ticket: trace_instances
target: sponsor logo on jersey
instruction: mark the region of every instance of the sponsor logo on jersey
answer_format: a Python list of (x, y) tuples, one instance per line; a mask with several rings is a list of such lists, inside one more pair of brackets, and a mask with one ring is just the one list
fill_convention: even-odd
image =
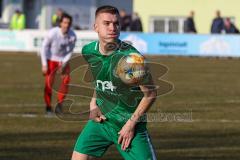
[(97, 88), (99, 88), (103, 91), (108, 90), (114, 91), (117, 87), (113, 85), (114, 84), (110, 81), (104, 81), (98, 80), (96, 81), (97, 85)]

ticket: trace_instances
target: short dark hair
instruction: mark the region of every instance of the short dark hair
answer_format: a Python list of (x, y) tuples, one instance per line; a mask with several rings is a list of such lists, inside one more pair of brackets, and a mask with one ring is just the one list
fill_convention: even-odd
[(60, 24), (62, 22), (64, 18), (66, 18), (70, 20), (70, 27), (72, 23), (72, 16), (68, 15), (70, 14), (64, 13), (63, 13), (60, 19)]
[(119, 12), (117, 8), (113, 6), (107, 5), (103, 5), (105, 6), (98, 7), (95, 13), (95, 16), (96, 18), (98, 14), (99, 15), (101, 13), (109, 13), (119, 15)]

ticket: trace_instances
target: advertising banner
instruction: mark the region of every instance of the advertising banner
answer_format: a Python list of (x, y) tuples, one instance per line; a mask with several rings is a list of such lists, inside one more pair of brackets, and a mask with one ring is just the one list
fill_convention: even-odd
[[(136, 33), (124, 32), (120, 34), (120, 39), (129, 42), (143, 54), (160, 55), (169, 55), (192, 56), (207, 56), (240, 57), (240, 36), (236, 35), (212, 35), (190, 34), (172, 34), (150, 33)], [(0, 51), (32, 52), (40, 52), (41, 48), (42, 42), (48, 31), (31, 30), (17, 31), (4, 30), (0, 30)], [(96, 40), (97, 40), (97, 34), (93, 31), (76, 31), (77, 39), (76, 46), (74, 50), (75, 53), (81, 53), (81, 50), (84, 45)]]
[(150, 33), (146, 34), (144, 33), (121, 33), (121, 39), (129, 42), (142, 53), (145, 54), (172, 55), (195, 56), (227, 56), (240, 57), (240, 36), (236, 35), (206, 35), (184, 34), (170, 34)]

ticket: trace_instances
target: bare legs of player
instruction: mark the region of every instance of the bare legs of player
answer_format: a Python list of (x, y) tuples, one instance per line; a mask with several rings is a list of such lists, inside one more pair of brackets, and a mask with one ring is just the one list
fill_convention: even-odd
[(95, 160), (97, 159), (93, 157), (85, 154), (79, 153), (75, 151), (74, 151), (72, 155), (72, 159), (70, 160)]

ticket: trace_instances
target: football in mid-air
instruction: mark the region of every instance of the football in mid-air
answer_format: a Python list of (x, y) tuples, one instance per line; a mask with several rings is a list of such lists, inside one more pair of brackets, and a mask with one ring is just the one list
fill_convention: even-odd
[(131, 54), (122, 57), (119, 61), (116, 68), (116, 74), (124, 83), (129, 84), (136, 84), (140, 82), (145, 77), (146, 73), (145, 58), (141, 55), (137, 53), (129, 53)]

